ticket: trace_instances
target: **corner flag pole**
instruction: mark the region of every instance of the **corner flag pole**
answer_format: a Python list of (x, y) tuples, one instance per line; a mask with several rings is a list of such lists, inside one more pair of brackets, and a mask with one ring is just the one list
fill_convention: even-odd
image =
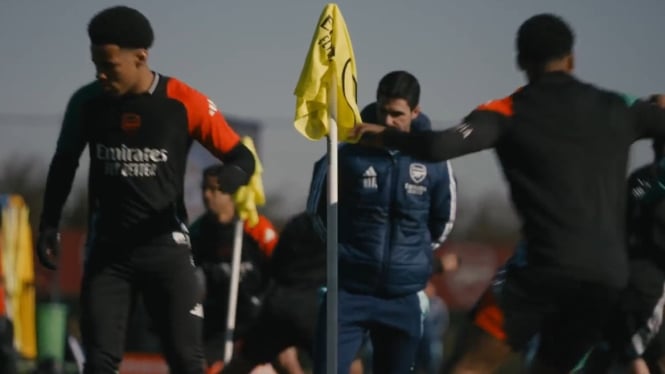
[(326, 343), (326, 373), (334, 374), (338, 372), (338, 271), (338, 130), (336, 121), (337, 117), (337, 88), (334, 80), (336, 76), (332, 68), (331, 73), (332, 78), (328, 90), (329, 119), (328, 134), (328, 152), (329, 168), (328, 177), (327, 235), (327, 266)]

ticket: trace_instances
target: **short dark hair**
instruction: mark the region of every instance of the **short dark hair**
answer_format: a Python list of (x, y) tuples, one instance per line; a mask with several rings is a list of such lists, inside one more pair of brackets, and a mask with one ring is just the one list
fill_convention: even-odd
[(134, 49), (143, 48), (147, 49), (152, 46), (154, 39), (153, 29), (149, 21), (142, 13), (135, 9), (125, 6), (115, 6), (103, 10), (95, 15), (88, 24), (88, 34), (92, 45), (115, 44), (122, 48), (127, 48)]
[(378, 101), (383, 98), (394, 99), (403, 99), (407, 101), (411, 109), (413, 109), (419, 104), (420, 90), (420, 86), (418, 80), (411, 73), (404, 71), (394, 71), (385, 75), (380, 81), (377, 90), (376, 97)]
[(538, 14), (526, 20), (520, 27), (517, 33), (516, 48), (517, 46), (518, 59), (523, 68), (526, 65), (533, 67), (539, 68), (551, 61), (564, 57), (572, 52), (574, 43), (574, 34), (571, 28), (561, 17), (551, 14)]

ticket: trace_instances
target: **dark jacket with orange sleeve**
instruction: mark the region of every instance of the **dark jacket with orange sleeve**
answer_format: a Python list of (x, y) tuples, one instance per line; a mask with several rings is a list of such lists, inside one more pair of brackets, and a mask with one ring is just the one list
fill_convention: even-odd
[(161, 234), (181, 229), (187, 220), (184, 207), (183, 192), (187, 157), (193, 140), (198, 141), (224, 163), (235, 166), (237, 173), (232, 177), (234, 184), (245, 185), (256, 167), (251, 152), (241, 143), (238, 135), (229, 125), (215, 104), (203, 94), (177, 79), (156, 74), (151, 90), (145, 94), (116, 97), (105, 94), (97, 82), (90, 83), (74, 93), (69, 102), (53, 159), (49, 170), (40, 225), (41, 229), (58, 227), (63, 206), (70, 191), (80, 156), (87, 144), (90, 156), (90, 175), (89, 182), (90, 208), (93, 213), (91, 232), (101, 237), (114, 238), (134, 238)]

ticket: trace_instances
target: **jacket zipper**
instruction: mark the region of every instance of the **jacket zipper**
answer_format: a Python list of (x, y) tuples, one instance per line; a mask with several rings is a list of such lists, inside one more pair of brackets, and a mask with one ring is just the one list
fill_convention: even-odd
[(386, 289), (387, 274), (392, 252), (392, 244), (394, 217), (395, 208), (394, 207), (395, 195), (398, 177), (394, 174), (398, 172), (394, 155), (388, 153), (392, 164), (390, 172), (390, 177), (388, 181), (390, 186), (388, 212), (388, 226), (386, 232), (386, 240), (385, 242), (386, 246), (384, 250), (381, 271), (379, 275), (379, 281), (378, 288), (380, 292)]

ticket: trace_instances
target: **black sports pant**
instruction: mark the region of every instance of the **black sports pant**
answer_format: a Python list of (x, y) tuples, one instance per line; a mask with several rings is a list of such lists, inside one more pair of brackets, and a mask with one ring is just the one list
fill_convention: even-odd
[(13, 374), (17, 373), (17, 354), (14, 348), (13, 323), (6, 317), (0, 315), (0, 373), (7, 374)]
[(621, 296), (621, 300), (605, 330), (605, 342), (595, 349), (588, 361), (585, 373), (589, 374), (602, 373), (606, 372), (614, 360), (625, 363), (642, 356), (650, 366), (652, 373), (657, 373), (661, 370), (655, 370), (655, 364), (665, 353), (665, 330), (662, 328), (665, 302), (665, 272), (653, 259), (643, 258), (631, 259), (630, 266), (630, 274), (628, 284)]
[(303, 349), (311, 355), (313, 351), (320, 297), (317, 288), (313, 287), (296, 288), (277, 285), (273, 285), (266, 295), (262, 308), (255, 322), (249, 329), (239, 353), (223, 370), (223, 374), (249, 374), (255, 366), (273, 361), (284, 349), (293, 346)]
[(204, 373), (205, 367), (201, 336), (203, 313), (200, 286), (196, 279), (189, 244), (181, 232), (160, 235), (148, 240), (119, 244), (118, 240), (95, 243), (86, 260), (81, 296), (81, 329), (86, 359), (84, 373), (116, 373), (123, 357), (126, 328), (135, 296), (140, 292), (148, 312), (160, 336), (165, 357), (172, 373)]
[(533, 338), (537, 336), (540, 340), (537, 346), (536, 358), (542, 363), (561, 372), (570, 372), (597, 343), (601, 342), (604, 329), (612, 313), (619, 304), (621, 290), (607, 285), (577, 280), (554, 273), (547, 273), (539, 268), (512, 266), (509, 262), (495, 277), (492, 284), (483, 295), (471, 314), (474, 324), (489, 335), (510, 345), (514, 351), (523, 351), (529, 348)]

